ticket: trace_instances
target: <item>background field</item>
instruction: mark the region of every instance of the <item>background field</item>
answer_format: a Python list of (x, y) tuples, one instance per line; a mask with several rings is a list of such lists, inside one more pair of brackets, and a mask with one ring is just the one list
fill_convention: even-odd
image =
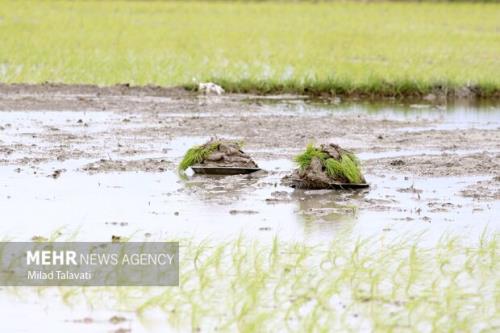
[(108, 85), (116, 83), (173, 85), (191, 85), (196, 81), (216, 81), (231, 91), (255, 91), (266, 92), (279, 90), (319, 92), (335, 91), (341, 93), (356, 91), (389, 94), (424, 92), (436, 86), (448, 88), (477, 84), (484, 95), (500, 90), (500, 5), (483, 3), (284, 3), (134, 2), (1, 2), (0, 6), (0, 82), (38, 83), (42, 82), (89, 83)]

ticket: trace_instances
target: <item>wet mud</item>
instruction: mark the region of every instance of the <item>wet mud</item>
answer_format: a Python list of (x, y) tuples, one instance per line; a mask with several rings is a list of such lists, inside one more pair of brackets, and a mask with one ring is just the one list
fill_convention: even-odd
[(251, 157), (243, 151), (240, 143), (223, 139), (211, 138), (210, 140), (199, 147), (200, 150), (207, 150), (208, 154), (199, 161), (194, 163), (196, 165), (206, 167), (228, 167), (251, 168), (258, 168), (257, 164), (253, 161)]
[[(0, 87), (0, 174), (3, 186), (1, 204), (6, 206), (8, 217), (17, 223), (28, 224), (34, 218), (43, 220), (24, 239), (37, 235), (48, 237), (50, 232), (64, 224), (99, 236), (108, 241), (113, 233), (131, 234), (159, 236), (166, 234), (240, 233), (242, 228), (249, 228), (259, 235), (263, 230), (305, 237), (327, 236), (341, 225), (370, 231), (395, 230), (387, 223), (427, 223), (454, 222), (467, 229), (476, 217), (487, 223), (496, 219), (494, 211), (498, 204), (500, 153), (500, 107), (493, 105), (403, 104), (355, 104), (334, 100), (309, 100), (299, 96), (256, 96), (244, 95), (200, 96), (180, 90), (155, 88), (137, 89), (124, 86), (105, 88), (85, 86), (4, 86)], [(282, 184), (281, 179), (297, 168), (292, 159), (309, 143), (324, 143), (335, 142), (357, 155), (370, 189), (344, 192), (294, 190)], [(204, 143), (212, 137), (221, 137), (244, 143), (245, 153), (264, 170), (252, 174), (223, 177), (188, 174), (187, 178), (178, 177), (177, 168), (184, 154), (190, 147)], [(14, 214), (25, 205), (33, 206), (33, 213)], [(47, 214), (45, 206), (60, 210), (60, 215)], [(112, 225), (108, 221), (122, 221), (126, 226)], [(63, 208), (74, 203), (74, 212)]]

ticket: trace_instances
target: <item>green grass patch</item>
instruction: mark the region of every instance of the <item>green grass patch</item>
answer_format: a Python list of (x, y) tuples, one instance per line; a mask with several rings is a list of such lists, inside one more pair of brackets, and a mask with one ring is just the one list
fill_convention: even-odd
[(108, 85), (123, 83), (138, 85), (156, 84), (166, 86), (196, 87), (196, 82), (211, 81), (221, 84), (226, 91), (233, 92), (327, 94), (360, 94), (368, 96), (418, 96), (434, 91), (448, 93), (455, 88), (467, 85), (480, 96), (492, 96), (500, 92), (500, 37), (498, 30), (499, 4), (476, 3), (312, 2), (218, 2), (48, 1), (0, 1), (0, 82), (33, 83), (54, 82)]

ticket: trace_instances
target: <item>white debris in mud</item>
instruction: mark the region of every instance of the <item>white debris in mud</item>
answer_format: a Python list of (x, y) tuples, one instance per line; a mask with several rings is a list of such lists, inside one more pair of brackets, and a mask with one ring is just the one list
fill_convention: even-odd
[(211, 82), (206, 82), (208, 83), (199, 83), (198, 87), (198, 91), (202, 92), (205, 94), (210, 94), (214, 93), (218, 95), (220, 95), (224, 93), (225, 92), (223, 88), (220, 86), (216, 84)]

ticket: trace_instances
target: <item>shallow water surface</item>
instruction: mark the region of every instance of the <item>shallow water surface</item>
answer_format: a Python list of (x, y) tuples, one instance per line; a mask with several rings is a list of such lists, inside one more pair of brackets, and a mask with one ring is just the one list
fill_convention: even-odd
[[(242, 234), (268, 239), (275, 235), (287, 239), (313, 241), (328, 240), (333, 233), (347, 230), (362, 235), (386, 234), (397, 235), (412, 231), (431, 231), (430, 235), (439, 235), (446, 230), (476, 237), (486, 227), (497, 230), (495, 211), (500, 208), (498, 200), (482, 201), (460, 195), (462, 190), (479, 182), (489, 180), (491, 175), (470, 175), (447, 177), (428, 177), (394, 172), (365, 174), (372, 187), (368, 190), (350, 192), (294, 190), (281, 185), (279, 180), (295, 167), (291, 159), (272, 156), (293, 155), (300, 151), (298, 147), (249, 146), (247, 151), (255, 156), (260, 167), (267, 171), (245, 176), (213, 177), (188, 174), (188, 178), (180, 177), (175, 167), (188, 147), (205, 142), (211, 136), (167, 135), (167, 139), (138, 140), (131, 146), (139, 152), (125, 157), (105, 138), (99, 138), (99, 134), (115, 132), (123, 138), (116, 141), (133, 142), (135, 130), (147, 131), (158, 125), (145, 114), (104, 111), (28, 111), (1, 112), (1, 124), (9, 124), (0, 134), (3, 146), (30, 145), (37, 148), (38, 156), (43, 157), (44, 150), (65, 142), (57, 137), (43, 138), (45, 133), (63, 133), (76, 136), (85, 135), (83, 140), (62, 145), (63, 150), (79, 149), (83, 151), (100, 150), (110, 159), (134, 160), (163, 158), (170, 165), (165, 172), (128, 171), (112, 170), (90, 174), (82, 171), (83, 166), (96, 160), (92, 155), (73, 158), (56, 158), (33, 165), (27, 165), (16, 161), (34, 152), (14, 148), (0, 168), (2, 195), (0, 202), (4, 212), (1, 234), (24, 240), (36, 235), (49, 235), (63, 226), (63, 238), (76, 232), (78, 239), (95, 240), (109, 240), (112, 234), (141, 238), (163, 239), (181, 237), (224, 238)], [(500, 127), (499, 109), (491, 107), (479, 108), (461, 107), (445, 109), (430, 106), (416, 107), (389, 106), (374, 108), (357, 105), (342, 106), (298, 101), (266, 103), (256, 110), (224, 112), (224, 117), (297, 117), (306, 122), (315, 117), (328, 117), (333, 113), (342, 119), (363, 116), (382, 124), (388, 119), (400, 121), (397, 131), (426, 131), (468, 128), (485, 129)], [(362, 161), (411, 156), (441, 155), (444, 149), (379, 147), (374, 150), (355, 149)], [(203, 116), (199, 111), (157, 113), (157, 117), (170, 119)], [(482, 148), (472, 149), (453, 149), (454, 156), (481, 153)], [(57, 179), (50, 177), (50, 172), (59, 169), (65, 170)], [(356, 134), (341, 136), (341, 141), (356, 141)], [(205, 112), (205, 117), (220, 117), (220, 111)], [(238, 132), (224, 138), (239, 139)], [(489, 153), (498, 154), (500, 148), (495, 150), (489, 149)], [(16, 163), (20, 164), (16, 173)]]
[[(27, 110), (0, 110), (0, 234), (6, 239), (26, 241), (38, 236), (50, 239), (89, 241), (110, 241), (113, 234), (137, 240), (233, 240), (240, 236), (268, 241), (274, 238), (315, 244), (328, 242), (337, 234), (365, 237), (375, 237), (387, 242), (420, 235), (422, 244), (433, 244), (446, 234), (457, 235), (466, 240), (476, 241), (483, 232), (494, 233), (499, 231), (500, 191), (498, 169), (500, 157), (500, 108), (492, 106), (476, 107), (464, 106), (332, 104), (298, 100), (236, 100), (204, 97), (177, 102), (168, 98), (142, 98), (122, 96), (112, 99), (109, 109), (53, 109), (49, 107)], [(25, 288), (1, 289), (0, 307), (11, 320), (16, 329), (31, 330), (39, 322), (50, 323), (52, 331), (111, 331), (121, 328), (136, 332), (166, 330), (162, 312), (145, 324), (133, 313), (124, 313), (115, 308), (92, 309), (80, 304), (69, 307), (61, 303), (57, 288), (46, 288), (47, 295), (35, 295)], [(357, 191), (317, 191), (295, 190), (281, 184), (281, 179), (294, 169), (293, 157), (311, 141), (320, 142), (334, 141), (355, 152), (361, 160), (370, 189)], [(177, 166), (186, 150), (216, 135), (245, 142), (244, 148), (264, 170), (253, 174), (222, 177), (194, 175), (189, 169), (185, 176), (178, 173)], [(120, 325), (110, 324), (110, 317), (121, 315), (127, 320)], [(37, 314), (30, 322), (22, 320), (27, 312)]]

